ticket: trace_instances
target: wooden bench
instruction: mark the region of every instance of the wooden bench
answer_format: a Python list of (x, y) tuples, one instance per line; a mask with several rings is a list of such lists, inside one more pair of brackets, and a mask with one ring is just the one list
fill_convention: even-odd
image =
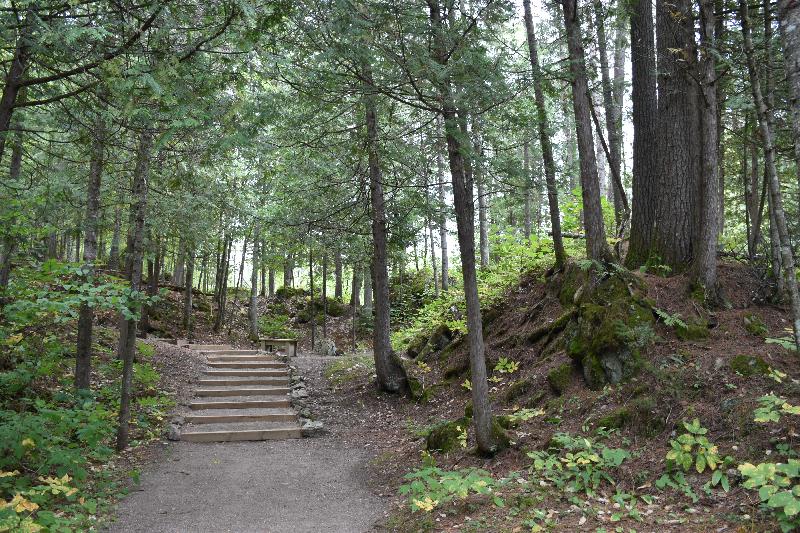
[(260, 338), (259, 339), (260, 350), (270, 352), (274, 352), (281, 349), (285, 350), (288, 357), (293, 357), (297, 355), (297, 339)]

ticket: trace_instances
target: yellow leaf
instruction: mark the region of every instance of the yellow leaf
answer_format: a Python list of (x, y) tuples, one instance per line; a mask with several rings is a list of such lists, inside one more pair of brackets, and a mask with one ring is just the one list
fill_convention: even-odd
[(19, 474), (19, 470), (15, 470), (10, 472), (4, 471), (0, 471), (0, 478), (11, 477)]
[(26, 438), (21, 441), (21, 445), (24, 447), (28, 447), (35, 448), (35, 442), (30, 438)]

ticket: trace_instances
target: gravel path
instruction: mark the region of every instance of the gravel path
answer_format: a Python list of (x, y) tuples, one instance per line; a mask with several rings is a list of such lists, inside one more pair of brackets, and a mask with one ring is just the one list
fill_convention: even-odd
[[(179, 442), (171, 445), (158, 463), (144, 469), (139, 486), (118, 506), (116, 522), (108, 529), (113, 532), (238, 532), (299, 533), (327, 531), (342, 533), (359, 533), (375, 531), (373, 524), (382, 517), (387, 503), (367, 489), (367, 468), (370, 457), (364, 449), (340, 438), (334, 425), (332, 433), (322, 437), (281, 441), (203, 444)], [(318, 376), (326, 361), (315, 357), (298, 357), (291, 362), (305, 375)], [(309, 381), (311, 396), (322, 383), (312, 377)], [(323, 419), (328, 426), (333, 421)]]

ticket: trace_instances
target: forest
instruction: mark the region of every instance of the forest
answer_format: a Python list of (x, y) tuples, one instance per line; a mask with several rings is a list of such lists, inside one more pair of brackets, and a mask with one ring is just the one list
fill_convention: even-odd
[[(797, 260), (800, 249), (800, 3), (793, 0), (341, 0), (0, 0), (0, 531), (616, 531), (800, 531), (800, 297)], [(287, 495), (265, 493), (243, 515), (196, 481), (219, 484), (221, 494), (241, 486), (242, 478), (189, 464), (177, 482), (162, 469), (169, 454), (242, 469), (257, 461), (260, 489), (289, 469), (300, 480), (302, 516), (292, 523), (278, 511)], [(216, 412), (239, 422), (208, 437), (189, 397), (278, 395), (290, 412)], [(186, 483), (187, 494), (162, 513), (172, 483)], [(189, 495), (216, 517), (190, 518)], [(333, 488), (318, 476), (347, 469)], [(270, 343), (295, 348), (269, 355)]]

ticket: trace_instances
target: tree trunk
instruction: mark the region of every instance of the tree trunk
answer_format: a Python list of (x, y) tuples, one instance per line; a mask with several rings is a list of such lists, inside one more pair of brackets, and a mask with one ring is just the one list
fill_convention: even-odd
[(523, 181), (524, 203), (523, 234), (526, 242), (530, 242), (531, 230), (531, 191), (529, 143), (526, 139), (523, 143)]
[(596, 261), (610, 262), (612, 257), (606, 239), (600, 199), (599, 185), (592, 132), (588, 83), (586, 75), (585, 60), (577, 8), (577, 0), (562, 0), (569, 51), (573, 106), (575, 118), (580, 169), (585, 232), (586, 238), (587, 257)]
[(271, 299), (274, 295), (275, 291), (275, 272), (274, 268), (270, 267), (268, 271), (268, 295)]
[(316, 317), (314, 281), (313, 262), (313, 246), (309, 239), (309, 254), (308, 258), (309, 262), (308, 265), (309, 273), (310, 295), (309, 306), (310, 304), (310, 329), (311, 351), (314, 354), (316, 347)]
[(625, 265), (633, 269), (647, 263), (652, 254), (658, 198), (658, 106), (657, 101), (655, 47), (652, 6), (652, 0), (637, 0), (633, 5), (631, 16), (632, 107), (633, 138), (633, 185), (632, 216), (630, 234), (630, 243)]
[(19, 35), (11, 62), (6, 73), (5, 81), (0, 101), (0, 161), (2, 161), (6, 138), (8, 134), (15, 103), (21, 88), (20, 82), (29, 62), (30, 52), (29, 37), (32, 20), (32, 11), (29, 10), (26, 15), (26, 19)]
[(372, 314), (373, 310), (373, 282), (372, 282), (374, 275), (372, 271), (373, 270), (371, 264), (364, 269), (363, 282), (364, 291), (363, 300), (363, 313), (368, 316)]
[(343, 271), (341, 250), (337, 248), (334, 254), (334, 273), (335, 281), (334, 294), (334, 298), (342, 302), (343, 296), (343, 278), (342, 269)]
[[(12, 219), (8, 225), (2, 240), (2, 250), (0, 250), (0, 293), (7, 289), (12, 268), (12, 263), (15, 252), (18, 245), (18, 238), (13, 229), (16, 220)], [(8, 179), (10, 184), (16, 184), (20, 177), (23, 152), (22, 151), (22, 132), (18, 130), (14, 136)], [(18, 126), (22, 125), (18, 121)], [(91, 169), (90, 171), (90, 180), (91, 178)]]
[(354, 310), (361, 306), (361, 300), (362, 280), (360, 267), (354, 263), (352, 267), (353, 272), (352, 276), (352, 280), (350, 304), (354, 309)]
[(438, 223), (439, 229), (441, 256), (441, 288), (444, 293), (449, 289), (449, 259), (448, 248), (446, 206), (444, 188), (444, 167), (441, 150), (437, 142), (436, 148), (437, 154), (437, 171), (438, 189), (439, 219)]
[(259, 266), (261, 262), (261, 253), (259, 248), (260, 242), (260, 229), (257, 222), (253, 230), (253, 243), (252, 258), (251, 281), (248, 316), (249, 320), (249, 333), (251, 341), (257, 342), (259, 337), (258, 318), (258, 278)]
[(108, 268), (113, 271), (118, 270), (119, 268), (120, 243), (121, 221), (121, 216), (122, 212), (121, 207), (121, 198), (117, 198), (117, 204), (114, 209), (114, 219), (112, 239), (109, 254)]
[(719, 232), (718, 228), (720, 220), (718, 146), (718, 121), (717, 80), (715, 56), (716, 51), (715, 14), (714, 0), (700, 0), (700, 34), (702, 49), (700, 65), (700, 85), (703, 98), (701, 102), (702, 119), (701, 124), (702, 160), (699, 237), (696, 248), (692, 276), (693, 282), (703, 288), (706, 302), (717, 306), (720, 302), (717, 274), (717, 249)]
[(370, 195), (372, 214), (373, 258), (375, 303), (375, 314), (373, 334), (373, 346), (378, 386), (380, 390), (391, 393), (405, 392), (408, 387), (407, 377), (401, 364), (392, 350), (390, 336), (389, 279), (387, 261), (387, 225), (385, 213), (385, 200), (383, 188), (383, 178), (379, 158), (379, 131), (371, 67), (366, 59), (363, 63), (363, 73), (365, 82), (364, 100), (366, 120)]
[(796, 270), (782, 198), (781, 189), (775, 162), (775, 148), (773, 134), (773, 123), (772, 110), (767, 107), (762, 94), (753, 46), (749, 18), (747, 0), (739, 0), (739, 7), (751, 88), (755, 105), (763, 143), (770, 200), (771, 216), (780, 246), (780, 256), (785, 288), (788, 292), (793, 316), (793, 326), (796, 346), (800, 351), (800, 294), (798, 290)]
[(285, 258), (283, 272), (283, 287), (289, 288), (294, 286), (294, 278), (293, 274), (294, 266), (294, 257), (293, 253), (288, 253)]
[[(595, 19), (598, 42), (598, 49), (601, 77), (603, 104), (605, 111), (605, 122), (610, 155), (608, 163), (611, 175), (621, 176), (621, 137), (620, 120), (617, 116), (617, 106), (614, 100), (614, 93), (609, 66), (605, 25), (603, 6), (601, 0), (594, 0)], [(611, 179), (611, 188), (613, 193), (615, 212), (615, 218), (618, 228), (621, 224), (624, 216), (621, 198), (626, 193), (617, 186), (617, 180)], [(617, 86), (617, 90), (621, 90), (621, 86)]]
[[(149, 130), (141, 131), (133, 183), (134, 218), (132, 246), (129, 252), (131, 259), (131, 291), (141, 291), (143, 243), (147, 199), (149, 170), (153, 136)], [(124, 351), (122, 355), (123, 364), (121, 394), (116, 448), (119, 452), (128, 446), (129, 424), (132, 389), (133, 366), (135, 349), (136, 319), (128, 320)], [(140, 312), (142, 307), (138, 304), (132, 311)]]
[(700, 175), (700, 131), (698, 103), (698, 88), (690, 74), (696, 67), (696, 56), (692, 10), (690, 0), (657, 0), (658, 98), (660, 163), (657, 167), (660, 171), (655, 229), (655, 255), (675, 272), (684, 270), (692, 261), (695, 251), (692, 247), (698, 232), (698, 206)]
[(484, 171), (484, 161), (483, 140), (481, 134), (480, 122), (479, 118), (473, 118), (472, 128), (474, 136), (473, 149), (475, 162), (473, 166), (474, 178), (477, 185), (478, 203), (479, 237), (479, 244), (480, 264), (481, 268), (487, 268), (489, 264), (489, 238), (488, 215), (489, 208), (488, 193), (486, 186), (486, 175)]
[[(474, 225), (473, 184), (468, 182), (464, 166), (463, 133), (459, 127), (459, 122), (453, 98), (451, 81), (449, 75), (435, 80), (439, 92), (451, 175), (459, 245), (462, 262), (462, 271), (467, 311), (467, 323), (475, 433), (479, 452), (487, 455), (496, 451), (497, 445), (493, 430), (492, 412), (488, 394), (488, 386), (480, 304), (478, 295), (475, 258)], [(445, 68), (448, 60), (445, 30), (438, 0), (428, 0), (433, 34), (434, 60)]]
[(543, 89), (543, 77), (539, 63), (537, 42), (531, 13), (530, 0), (523, 0), (524, 14), (528, 47), (533, 76), (534, 90), (537, 113), (537, 125), (544, 166), (552, 234), (556, 264), (557, 269), (562, 267), (566, 261), (566, 255), (563, 244), (556, 180), (556, 170), (553, 152), (550, 129)]
[(323, 339), (327, 339), (327, 313), (328, 309), (327, 302), (327, 293), (328, 271), (328, 261), (327, 254), (323, 252), (322, 265), (322, 289), (321, 293), (323, 310)]
[[(105, 135), (104, 125), (102, 119), (98, 119), (95, 126), (93, 143), (87, 187), (87, 199), (85, 220), (83, 266), (83, 275), (86, 282), (92, 283), (95, 269), (95, 261), (97, 257), (97, 237), (102, 174), (104, 165)], [(90, 389), (90, 380), (94, 309), (86, 303), (80, 305), (77, 333), (75, 380), (75, 389)]]
[(195, 259), (195, 250), (191, 248), (187, 249), (186, 266), (186, 281), (184, 290), (183, 313), (183, 326), (188, 340), (193, 340), (193, 316), (192, 312), (193, 304), (193, 286)]
[(798, 201), (800, 205), (800, 6), (795, 0), (778, 0), (778, 17), (784, 60), (784, 67), (786, 72), (789, 88), (790, 111), (791, 115), (797, 180)]
[(180, 238), (178, 244), (178, 248), (176, 253), (176, 257), (172, 279), (172, 284), (179, 287), (184, 285), (185, 273), (186, 247), (185, 238)]

